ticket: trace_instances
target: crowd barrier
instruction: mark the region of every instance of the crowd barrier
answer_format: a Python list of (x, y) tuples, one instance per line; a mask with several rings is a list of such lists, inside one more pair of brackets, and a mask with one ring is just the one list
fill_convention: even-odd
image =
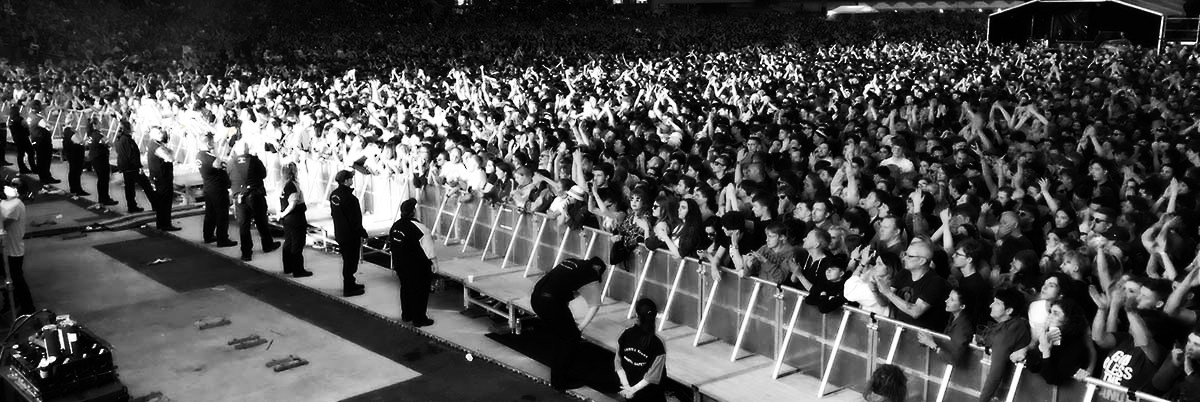
[[(972, 344), (963, 365), (948, 365), (916, 340), (920, 333), (948, 341), (946, 336), (848, 306), (825, 315), (803, 301), (808, 293), (752, 277), (740, 278), (731, 269), (723, 268), (719, 280), (713, 281), (695, 258), (677, 258), (664, 251), (639, 248), (622, 269), (608, 269), (603, 286), (605, 297), (629, 304), (641, 297), (650, 298), (661, 306), (659, 330), (679, 325), (695, 330), (693, 346), (718, 340), (733, 345), (730, 361), (752, 353), (773, 359), (771, 374), (775, 379), (800, 373), (820, 379), (819, 397), (844, 388), (862, 391), (871, 372), (881, 364), (892, 363), (902, 368), (909, 377), (910, 400), (931, 401), (977, 400), (991, 362), (983, 348)], [(441, 188), (429, 187), (420, 201), (421, 214), (444, 245), (460, 240), (464, 251), (469, 247), (484, 251), (479, 260), (500, 260), (498, 269), (515, 269), (530, 277), (566, 258), (607, 257), (611, 243), (608, 233), (590, 227), (574, 230), (559, 225), (545, 214), (521, 212), (510, 206), (474, 201), (461, 202)], [(1126, 393), (1121, 388), (1094, 378), (1061, 386), (1050, 386), (1038, 375), (1016, 365), (997, 397), (1007, 402), (1091, 401), (1097, 393)], [(1139, 401), (1163, 401), (1150, 395), (1138, 394)]]
[[(921, 333), (946, 340), (945, 336), (847, 306), (827, 315), (802, 302), (808, 293), (755, 278), (741, 278), (725, 267), (719, 280), (711, 281), (699, 261), (640, 247), (621, 269), (609, 269), (603, 285), (605, 296), (628, 304), (644, 296), (663, 306), (658, 328), (685, 326), (696, 330), (692, 346), (715, 341), (733, 344), (731, 360), (740, 359), (745, 351), (767, 357), (775, 362), (770, 374), (775, 379), (798, 373), (820, 378), (819, 397), (844, 388), (862, 391), (871, 372), (880, 364), (890, 363), (901, 367), (909, 377), (910, 400), (933, 401), (976, 400), (991, 361), (982, 348), (973, 344), (963, 366), (951, 366), (939, 361), (932, 352), (915, 341)], [(410, 196), (420, 199), (419, 214), (448, 245), (452, 239), (461, 241), (464, 252), (469, 246), (483, 251), (480, 260), (500, 259), (498, 269), (518, 268), (529, 277), (567, 257), (609, 256), (609, 234), (593, 228), (573, 230), (557, 224), (544, 214), (518, 211), (514, 207), (477, 200), (464, 202), (435, 185), (416, 192), (389, 175), (365, 175), (356, 187), (367, 221), (380, 223), (376, 235), (395, 219), (399, 203)], [(1099, 393), (1112, 400), (1125, 394), (1143, 401), (1164, 401), (1151, 395), (1135, 393), (1092, 377), (1066, 386), (1050, 386), (1018, 364), (1000, 395), (1006, 402), (1091, 401)], [(297, 159), (309, 208), (327, 206), (325, 198), (335, 185), (333, 175), (344, 167), (341, 162), (318, 157)], [(52, 108), (44, 114), (56, 136), (66, 127), (82, 128), (87, 119), (94, 118), (110, 140), (115, 136), (119, 119), (110, 114)], [(177, 173), (194, 168), (196, 128), (167, 119), (158, 122), (171, 136), (177, 155)], [(145, 142), (145, 123), (135, 128), (135, 139)], [(279, 186), (276, 175), (267, 188), (277, 191)], [(0, 118), (7, 118), (8, 107), (2, 107)], [(309, 216), (323, 217), (319, 212)]]

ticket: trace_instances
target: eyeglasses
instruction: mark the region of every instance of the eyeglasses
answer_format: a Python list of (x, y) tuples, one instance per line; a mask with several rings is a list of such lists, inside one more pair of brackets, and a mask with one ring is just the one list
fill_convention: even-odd
[(928, 260), (932, 258), (928, 256), (912, 255), (911, 255), (906, 252), (905, 252), (900, 255), (904, 258), (919, 258)]
[(1111, 223), (1110, 221), (1106, 219), (1102, 219), (1093, 217), (1092, 219), (1091, 219), (1093, 223)]

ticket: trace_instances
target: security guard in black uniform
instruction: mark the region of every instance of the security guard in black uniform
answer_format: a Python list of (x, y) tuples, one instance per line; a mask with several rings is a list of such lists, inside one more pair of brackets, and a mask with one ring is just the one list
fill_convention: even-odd
[(39, 176), (39, 180), (44, 184), (57, 184), (62, 182), (53, 177), (50, 170), (53, 154), (52, 139), (52, 135), (43, 117), (39, 114), (30, 117), (30, 138), (33, 143), (35, 158), (34, 172)]
[(169, 134), (165, 131), (158, 127), (152, 127), (149, 134), (153, 141), (148, 145), (147, 156), (148, 169), (153, 180), (156, 191), (156, 197), (152, 200), (156, 214), (156, 225), (158, 229), (166, 231), (177, 231), (182, 229), (171, 224), (171, 209), (174, 198), (173, 168), (174, 164), (174, 153), (169, 147)]
[(362, 215), (359, 200), (353, 193), (352, 187), (354, 172), (350, 170), (344, 170), (338, 172), (334, 177), (339, 186), (331, 193), (329, 198), (335, 231), (335, 239), (338, 244), (343, 263), (343, 290), (346, 297), (361, 295), (365, 293), (365, 286), (357, 283), (354, 278), (359, 260), (363, 240), (367, 237), (367, 233), (362, 224)]
[(240, 142), (234, 145), (237, 154), (229, 165), (233, 168), (229, 172), (233, 197), (236, 207), (241, 245), (241, 260), (250, 262), (252, 254), (253, 243), (251, 230), (253, 226), (257, 227), (263, 246), (263, 252), (270, 252), (280, 247), (280, 243), (274, 241), (271, 234), (267, 215), (266, 192), (264, 181), (267, 175), (266, 167), (255, 155), (250, 154), (248, 144), (244, 142)]
[(81, 177), (85, 164), (85, 152), (86, 131), (90, 130), (90, 122), (87, 128), (81, 132), (76, 132), (73, 127), (66, 127), (63, 131), (63, 156), (68, 164), (68, 177), (69, 191), (77, 196), (86, 196), (91, 194), (83, 190), (81, 183)]
[(99, 204), (107, 206), (115, 205), (118, 203), (110, 197), (109, 188), (111, 169), (109, 160), (110, 156), (110, 146), (105, 139), (104, 135), (94, 127), (94, 122), (89, 122), (88, 129), (87, 158), (91, 165), (92, 169), (96, 176), (96, 188)]
[(21, 117), (20, 108), (14, 104), (10, 109), (8, 128), (11, 140), (17, 146), (17, 162), (19, 169), (19, 173), (23, 174), (32, 173), (31, 167), (35, 167), (36, 163), (30, 138), (30, 129)]
[(122, 121), (120, 130), (114, 144), (117, 155), (117, 170), (122, 173), (124, 180), (124, 190), (129, 212), (134, 214), (145, 211), (137, 205), (135, 189), (140, 186), (154, 208), (156, 198), (155, 193), (148, 178), (142, 172), (141, 152), (136, 142), (131, 135), (132, 128), (128, 121)]
[[(581, 339), (582, 332), (595, 316), (601, 305), (600, 279), (606, 265), (600, 258), (594, 257), (588, 260), (574, 259), (566, 259), (548, 272), (535, 284), (531, 297), (532, 308), (540, 320), (540, 327), (544, 329), (553, 352), (551, 367), (551, 384), (554, 389), (565, 390), (575, 386), (570, 381), (570, 365), (574, 351)], [(589, 309), (581, 323), (577, 326), (569, 305), (577, 294), (582, 295), (589, 305)]]
[(229, 247), (239, 244), (230, 240), (228, 232), (230, 199), (228, 191), (231, 187), (230, 176), (225, 170), (224, 161), (217, 158), (214, 154), (215, 143), (213, 133), (208, 133), (200, 140), (200, 152), (197, 156), (198, 169), (203, 181), (203, 193), (205, 201), (205, 212), (202, 229), (204, 243), (216, 243), (216, 247)]
[(403, 321), (410, 322), (419, 328), (435, 323), (427, 315), (427, 306), (433, 277), (438, 271), (436, 252), (432, 245), (430, 231), (415, 216), (417, 201), (410, 198), (402, 203), (400, 209), (401, 217), (391, 227), (388, 238), (392, 269), (395, 271), (400, 281), (401, 291), (401, 316)]

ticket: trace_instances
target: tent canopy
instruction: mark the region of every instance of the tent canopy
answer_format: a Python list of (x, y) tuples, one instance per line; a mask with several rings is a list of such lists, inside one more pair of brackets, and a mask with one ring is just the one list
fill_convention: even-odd
[(1151, 47), (1157, 46), (1163, 21), (1167, 14), (1123, 0), (1035, 0), (994, 13), (989, 16), (988, 31), (988, 40), (993, 43), (1014, 42), (1023, 43), (1031, 41), (1047, 40), (1053, 43), (1092, 43), (1112, 39), (1126, 39), (1135, 44)]

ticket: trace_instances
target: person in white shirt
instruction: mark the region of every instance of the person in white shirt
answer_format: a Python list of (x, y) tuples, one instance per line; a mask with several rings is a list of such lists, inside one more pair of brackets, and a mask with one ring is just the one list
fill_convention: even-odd
[(0, 193), (0, 216), (3, 220), (3, 249), (7, 262), (7, 272), (11, 277), (14, 295), (14, 301), (16, 309), (19, 314), (32, 314), (35, 310), (30, 290), (23, 273), (23, 263), (25, 252), (24, 238), (29, 224), (29, 218), (26, 212), (26, 208), (20, 197), (20, 189), (24, 186), (21, 178), (17, 177), (5, 185)]

